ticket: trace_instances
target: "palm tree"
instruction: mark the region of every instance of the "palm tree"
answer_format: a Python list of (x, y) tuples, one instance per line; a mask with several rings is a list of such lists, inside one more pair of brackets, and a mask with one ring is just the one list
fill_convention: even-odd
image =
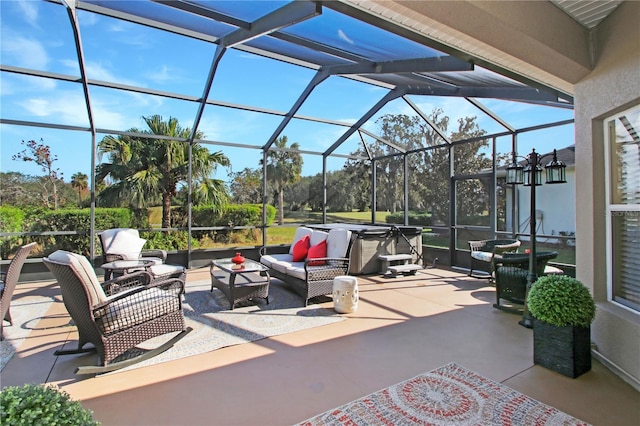
[(297, 142), (293, 143), (287, 148), (288, 137), (283, 135), (275, 141), (276, 150), (271, 150), (267, 152), (267, 180), (275, 185), (278, 196), (278, 222), (281, 226), (284, 221), (284, 202), (283, 197), (285, 184), (294, 183), (300, 180), (303, 162), (303, 160), (299, 152), (299, 145)]
[(85, 173), (78, 172), (71, 176), (71, 186), (76, 189), (77, 189), (78, 193), (78, 206), (81, 207), (81, 192), (88, 188), (88, 177)]
[[(162, 228), (171, 227), (171, 204), (179, 185), (187, 183), (189, 167), (189, 144), (181, 141), (145, 138), (123, 135), (117, 137), (107, 136), (101, 140), (98, 146), (100, 161), (105, 153), (109, 155), (109, 161), (98, 165), (96, 175), (97, 180), (109, 179), (113, 183), (100, 192), (100, 199), (111, 205), (128, 204), (139, 208), (162, 204)], [(198, 200), (205, 202), (213, 202), (221, 209), (228, 199), (224, 182), (210, 177), (218, 165), (230, 167), (230, 160), (220, 151), (211, 154), (205, 147), (198, 144), (192, 144), (192, 171), (194, 192)], [(170, 117), (166, 122), (159, 114), (148, 117), (142, 117), (150, 130), (142, 132), (131, 128), (130, 133), (144, 133), (189, 139), (191, 128), (181, 128), (176, 118)], [(198, 131), (194, 138), (201, 139), (205, 136)]]

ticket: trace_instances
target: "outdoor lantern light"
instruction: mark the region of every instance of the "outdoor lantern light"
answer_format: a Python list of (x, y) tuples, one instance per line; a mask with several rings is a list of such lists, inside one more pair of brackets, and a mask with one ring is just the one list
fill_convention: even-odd
[(523, 184), (524, 182), (523, 173), (524, 167), (518, 163), (517, 164), (515, 153), (514, 153), (512, 162), (506, 169), (506, 184)]
[(566, 165), (565, 163), (557, 159), (557, 153), (554, 148), (553, 155), (553, 159), (545, 166), (546, 172), (546, 183), (554, 184), (557, 183), (566, 183), (566, 177), (565, 173)]
[(530, 165), (524, 168), (524, 186), (531, 186), (532, 178), (535, 177), (535, 185), (538, 186), (542, 184), (541, 179), (542, 181), (542, 168), (538, 163), (534, 166)]
[[(527, 285), (526, 292), (527, 296), (531, 285), (537, 280), (536, 226), (536, 191), (535, 187), (542, 184), (542, 171), (541, 160), (551, 154), (547, 154), (540, 156), (533, 148), (532, 151), (526, 158), (522, 157), (526, 162), (526, 167), (516, 162), (517, 155), (513, 152), (513, 161), (506, 169), (506, 184), (523, 184), (531, 187), (530, 194), (530, 215), (529, 222), (530, 234), (529, 271), (527, 275)], [(545, 167), (546, 173), (546, 183), (566, 183), (566, 179), (565, 172), (566, 164), (558, 160), (555, 148), (553, 154), (553, 160), (548, 163)], [(533, 320), (527, 308), (525, 295), (525, 303), (523, 317), (519, 324), (531, 329), (533, 325)]]

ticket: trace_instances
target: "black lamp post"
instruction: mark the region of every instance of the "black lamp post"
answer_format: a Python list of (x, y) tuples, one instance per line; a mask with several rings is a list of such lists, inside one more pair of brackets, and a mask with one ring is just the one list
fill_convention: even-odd
[[(552, 154), (548, 154), (540, 156), (533, 148), (532, 151), (527, 157), (519, 157), (525, 159), (526, 167), (516, 162), (517, 155), (513, 152), (513, 161), (506, 169), (506, 184), (523, 184), (526, 186), (531, 186), (530, 197), (530, 242), (531, 246), (530, 250), (529, 269), (527, 277), (526, 294), (527, 296), (531, 286), (537, 279), (536, 229), (536, 192), (535, 187), (542, 184), (542, 171), (541, 160)], [(565, 172), (566, 164), (558, 160), (555, 148), (553, 154), (553, 159), (545, 166), (546, 174), (546, 183), (552, 184), (561, 183), (566, 183), (566, 179)], [(532, 329), (532, 318), (529, 313), (526, 303), (526, 295), (525, 302), (523, 317), (519, 324)]]

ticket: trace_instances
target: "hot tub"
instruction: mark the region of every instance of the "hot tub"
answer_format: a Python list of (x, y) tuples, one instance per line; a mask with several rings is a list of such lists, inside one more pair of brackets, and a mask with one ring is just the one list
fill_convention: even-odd
[(332, 223), (330, 224), (323, 224), (305, 225), (311, 228), (326, 231), (333, 229), (349, 229), (352, 233), (351, 247), (349, 259), (349, 274), (356, 275), (362, 275), (382, 273), (382, 263), (377, 257), (381, 255), (400, 254), (412, 254), (413, 263), (417, 263), (422, 253), (422, 227), (414, 226), (368, 225), (344, 223)]

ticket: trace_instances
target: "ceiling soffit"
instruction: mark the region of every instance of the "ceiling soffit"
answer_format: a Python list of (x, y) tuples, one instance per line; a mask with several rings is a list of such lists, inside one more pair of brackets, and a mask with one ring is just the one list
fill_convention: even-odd
[[(597, 17), (599, 23), (621, 2), (606, 1), (602, 2), (568, 2), (561, 1), (547, 4), (557, 6), (572, 18), (564, 20), (541, 2), (536, 2), (528, 7), (540, 9), (546, 14), (553, 15), (556, 46), (552, 46), (553, 37), (544, 38), (545, 34), (541, 32), (538, 52), (530, 51), (525, 47), (520, 48), (524, 53), (520, 55), (511, 54), (515, 45), (512, 36), (492, 39), (488, 37), (484, 40), (485, 30), (461, 26), (459, 22), (474, 22), (475, 13), (486, 13), (491, 16), (489, 4), (470, 2), (458, 2), (453, 5), (448, 5), (444, 2), (422, 2), (378, 0), (340, 0), (341, 3), (347, 4), (429, 38), (450, 48), (466, 54), (478, 63), (496, 71), (504, 70), (503, 74), (513, 73), (568, 94), (573, 94), (573, 84), (590, 72), (592, 66), (589, 49), (589, 36), (586, 24), (576, 16), (577, 6), (573, 3), (595, 3), (590, 8), (595, 9), (600, 3), (610, 3), (606, 9), (602, 9)], [(494, 22), (512, 30), (515, 35), (520, 33), (519, 44), (523, 44), (534, 27), (528, 32), (520, 31), (520, 23), (515, 19), (510, 22), (505, 19), (501, 21), (501, 15), (496, 14)], [(428, 11), (438, 10), (440, 8), (441, 16), (449, 18), (449, 24), (444, 23)], [(528, 20), (525, 22), (541, 22), (537, 19)], [(589, 25), (591, 29), (596, 21), (592, 20)], [(474, 30), (479, 37), (473, 37)], [(581, 10), (586, 13), (584, 6)], [(458, 21), (458, 28), (454, 25)]]

